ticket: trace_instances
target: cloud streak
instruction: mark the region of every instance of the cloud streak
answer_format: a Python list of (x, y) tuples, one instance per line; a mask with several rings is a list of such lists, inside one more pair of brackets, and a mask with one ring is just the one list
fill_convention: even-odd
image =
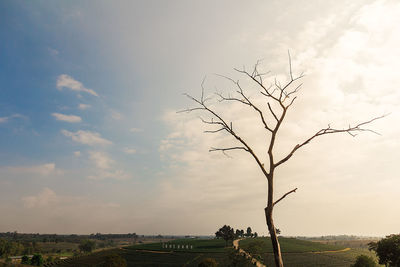
[(35, 196), (27, 196), (22, 198), (22, 200), (24, 207), (28, 208), (45, 207), (58, 201), (58, 198), (55, 192), (49, 188), (45, 187), (39, 194)]
[(27, 118), (23, 115), (16, 113), (17, 114), (13, 114), (9, 116), (4, 117), (0, 117), (0, 124), (5, 123), (7, 123), (10, 119), (15, 118), (22, 118), (26, 119)]
[(114, 164), (115, 166), (115, 161), (107, 154), (105, 152), (95, 151), (90, 151), (89, 154), (89, 158), (95, 166), (96, 167), (93, 175), (88, 176), (89, 179), (97, 180), (108, 179), (125, 180), (130, 178), (130, 175), (129, 175), (122, 170), (116, 169), (115, 170)]
[(21, 166), (9, 166), (1, 167), (0, 170), (8, 172), (14, 174), (30, 174), (44, 176), (55, 175), (60, 174), (63, 172), (59, 169), (57, 169), (55, 163), (47, 163), (39, 165)]
[(136, 149), (127, 147), (122, 150), (127, 154), (135, 154), (137, 152)]
[(61, 133), (67, 137), (69, 137), (75, 142), (91, 146), (102, 145), (108, 145), (112, 144), (112, 142), (106, 139), (102, 138), (100, 134), (96, 132), (87, 131), (81, 130), (76, 131), (78, 132), (72, 132), (64, 129), (60, 131), (62, 132)]
[(63, 75), (58, 76), (57, 81), (57, 85), (56, 83), (57, 89), (61, 90), (64, 88), (70, 89), (70, 90), (78, 92), (84, 92), (92, 95), (98, 97), (98, 95), (93, 89), (89, 89), (85, 87), (84, 86), (82, 83), (76, 80), (72, 77), (66, 74), (61, 74)]
[(56, 120), (68, 122), (73, 123), (77, 123), (82, 121), (81, 117), (74, 115), (69, 115), (58, 113), (52, 113), (51, 115), (56, 118)]
[(91, 105), (87, 104), (80, 103), (78, 106), (79, 109), (81, 110), (85, 110), (91, 107)]

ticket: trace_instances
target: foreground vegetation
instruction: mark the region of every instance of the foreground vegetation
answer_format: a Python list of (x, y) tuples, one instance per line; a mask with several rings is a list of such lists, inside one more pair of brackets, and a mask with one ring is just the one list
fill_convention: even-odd
[[(105, 266), (105, 260), (110, 255), (117, 255), (124, 259), (128, 266), (142, 267), (143, 266), (197, 266), (208, 259), (212, 259), (220, 266), (253, 266), (249, 261), (238, 255), (234, 249), (230, 248), (226, 248), (224, 240), (218, 239), (179, 239), (167, 243), (176, 247), (174, 249), (166, 248), (164, 243), (159, 243), (143, 244), (116, 249), (103, 251), (84, 256), (76, 257), (76, 258), (63, 261), (54, 266), (64, 267), (81, 266)], [(192, 249), (186, 249), (186, 246), (193, 246)], [(182, 245), (185, 245), (183, 250)]]
[[(296, 239), (294, 238), (286, 238), (280, 237), (279, 241), (281, 245), (282, 253), (285, 264), (285, 266), (294, 267), (300, 266), (304, 267), (323, 266), (331, 266), (344, 267), (351, 266), (356, 260), (359, 255), (366, 255), (372, 257), (376, 262), (377, 260), (375, 254), (368, 250), (367, 243), (363, 240), (359, 242), (352, 241), (353, 247), (346, 247), (342, 245), (335, 245), (334, 242), (327, 244)], [(267, 238), (256, 238), (254, 239), (245, 239), (240, 242), (240, 246), (262, 262), (268, 266), (274, 266), (274, 259), (272, 251), (271, 241)], [(360, 247), (363, 243), (364, 245)]]
[[(93, 250), (99, 240), (81, 239), (80, 243), (58, 242), (37, 242), (44, 251), (52, 251), (56, 246), (63, 251), (71, 248), (67, 244), (73, 245), (80, 252), (63, 259), (45, 253), (42, 259), (36, 263), (30, 258), (23, 263), (33, 265), (70, 267), (75, 266), (95, 266), (99, 267), (116, 266), (122, 267), (129, 266), (210, 266), (200, 264), (206, 262), (216, 262), (220, 267), (227, 266), (253, 266), (250, 261), (239, 255), (223, 237), (211, 239), (191, 238), (190, 237), (173, 240), (159, 237), (134, 243), (125, 241), (117, 243), (119, 247)], [(280, 237), (279, 241), (281, 245), (283, 258), (287, 267), (325, 266), (356, 267), (375, 266), (378, 260), (374, 252), (377, 251), (381, 263), (386, 263), (390, 266), (397, 266), (400, 253), (400, 239), (398, 235), (391, 235), (381, 240), (353, 239), (312, 239), (313, 241), (301, 239)], [(241, 235), (245, 238), (240, 241), (240, 247), (268, 266), (274, 266), (274, 258), (270, 238)], [(27, 266), (15, 264), (22, 261), (8, 261), (11, 257), (4, 253), (15, 253), (23, 247), (18, 246), (19, 240), (15, 241), (3, 239), (1, 249), (4, 255), (0, 261), (0, 267), (7, 266)], [(126, 246), (121, 244), (131, 244)]]

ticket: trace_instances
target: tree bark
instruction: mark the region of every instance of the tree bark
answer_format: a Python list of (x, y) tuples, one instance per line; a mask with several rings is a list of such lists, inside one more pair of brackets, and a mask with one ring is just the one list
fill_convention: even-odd
[(265, 209), (265, 214), (269, 232), (271, 237), (271, 240), (273, 248), (275, 264), (276, 267), (284, 267), (283, 263), (280, 246), (276, 232), (276, 228), (275, 228), (272, 215), (273, 209), (273, 203), (268, 203), (268, 205)]

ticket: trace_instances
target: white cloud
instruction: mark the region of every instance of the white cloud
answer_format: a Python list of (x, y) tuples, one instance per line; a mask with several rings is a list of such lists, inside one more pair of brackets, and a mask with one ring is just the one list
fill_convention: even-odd
[(114, 110), (111, 110), (111, 117), (115, 120), (121, 120), (123, 117), (124, 116), (120, 113)]
[(38, 195), (34, 196), (27, 196), (22, 198), (22, 201), (25, 207), (28, 208), (45, 207), (58, 201), (58, 198), (55, 192), (49, 188), (45, 187)]
[(59, 55), (59, 51), (56, 49), (49, 47), (48, 46), (48, 51), (50, 54), (50, 55), (55, 57), (55, 56)]
[(118, 180), (126, 180), (130, 178), (131, 178), (131, 176), (122, 170), (98, 170), (94, 173), (96, 174), (90, 175), (89, 174), (88, 179), (95, 180), (113, 179)]
[(90, 145), (90, 146), (101, 145), (108, 145), (112, 144), (112, 142), (106, 139), (102, 138), (100, 134), (96, 132), (95, 132), (80, 130), (76, 132), (72, 132), (65, 130), (61, 130), (61, 133), (68, 137), (71, 137), (73, 141), (83, 144)]
[(137, 152), (136, 149), (132, 148), (129, 148), (127, 147), (122, 150), (127, 154), (135, 154)]
[(131, 127), (130, 132), (134, 133), (141, 132), (144, 130), (140, 128), (132, 128)]
[(4, 117), (0, 117), (0, 123), (5, 123), (9, 121), (10, 119), (15, 118), (21, 118), (26, 119), (27, 117), (23, 115), (16, 113), (14, 114), (13, 114), (9, 116)]
[(98, 96), (98, 95), (94, 90), (90, 89), (84, 87), (82, 83), (76, 80), (70, 76), (65, 74), (61, 74), (63, 75), (58, 76), (57, 81), (57, 88), (60, 90), (64, 88), (67, 88), (73, 91), (81, 92), (85, 92), (94, 96)]
[(90, 151), (89, 154), (92, 161), (96, 166), (97, 168), (104, 169), (109, 169), (114, 162), (106, 153), (97, 151)]
[(56, 119), (56, 120), (69, 122), (72, 123), (77, 123), (82, 121), (81, 117), (74, 115), (69, 115), (58, 113), (52, 113), (52, 117), (53, 115)]
[(78, 107), (80, 110), (85, 110), (91, 107), (91, 105), (87, 104), (80, 103)]
[(43, 176), (55, 175), (62, 174), (61, 170), (57, 169), (55, 163), (48, 163), (39, 165), (23, 166), (8, 166), (0, 168), (4, 171), (7, 171), (11, 173), (18, 174), (34, 174), (38, 175)]
[(89, 179), (98, 180), (106, 179), (106, 178), (110, 179), (123, 180), (130, 178), (130, 175), (129, 175), (122, 170), (119, 170), (114, 167), (115, 163), (115, 162), (109, 155), (104, 152), (96, 151), (90, 151), (89, 153), (89, 157), (92, 162), (95, 166), (94, 174), (88, 176)]
[(81, 156), (81, 152), (79, 151), (74, 151), (74, 156), (76, 157), (80, 157)]
[[(50, 208), (55, 209), (68, 210), (69, 208), (80, 206), (84, 198), (82, 197), (77, 197), (61, 195), (56, 194), (51, 188), (45, 187), (37, 195), (29, 196), (22, 197), (21, 199), (24, 207), (30, 209), (45, 209)], [(103, 208), (119, 208), (120, 204), (114, 202), (102, 203), (98, 201), (96, 204), (93, 200), (85, 199), (86, 204), (88, 201), (92, 202), (88, 205), (92, 207)]]

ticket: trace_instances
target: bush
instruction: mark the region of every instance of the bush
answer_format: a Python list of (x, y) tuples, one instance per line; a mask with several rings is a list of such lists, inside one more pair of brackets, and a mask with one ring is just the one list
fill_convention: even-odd
[(226, 266), (235, 267), (248, 267), (253, 266), (253, 265), (249, 259), (248, 259), (243, 255), (241, 255), (236, 251), (232, 249), (228, 254), (228, 261), (230, 261), (226, 263)]
[(26, 255), (24, 255), (21, 259), (21, 264), (30, 264), (30, 260), (28, 256)]
[(33, 256), (31, 260), (31, 265), (38, 266), (42, 266), (43, 264), (43, 258), (41, 254), (37, 254), (33, 255)]
[(379, 241), (377, 242), (373, 242), (369, 243), (369, 249), (375, 251), (375, 252), (379, 259), (379, 263), (391, 266), (400, 266), (400, 234), (394, 235), (396, 234), (392, 234), (392, 235), (387, 236)]
[(206, 258), (198, 264), (198, 267), (216, 267), (217, 265), (217, 261), (216, 263), (215, 259), (211, 258)]
[(52, 256), (48, 256), (46, 260), (47, 263), (50, 263), (54, 261), (54, 258)]
[(79, 250), (83, 252), (89, 253), (93, 251), (95, 249), (96, 245), (95, 241), (89, 240), (82, 240), (80, 245), (79, 246)]
[(127, 263), (125, 259), (120, 256), (116, 254), (111, 254), (113, 255), (108, 255), (105, 259), (105, 261), (103, 267), (126, 267), (127, 265)]
[(350, 267), (376, 267), (377, 265), (374, 259), (371, 257), (364, 255), (359, 255), (356, 260), (356, 262)]
[(258, 240), (250, 243), (246, 249), (246, 251), (252, 255), (254, 257), (260, 259), (263, 252), (263, 242), (259, 240)]

